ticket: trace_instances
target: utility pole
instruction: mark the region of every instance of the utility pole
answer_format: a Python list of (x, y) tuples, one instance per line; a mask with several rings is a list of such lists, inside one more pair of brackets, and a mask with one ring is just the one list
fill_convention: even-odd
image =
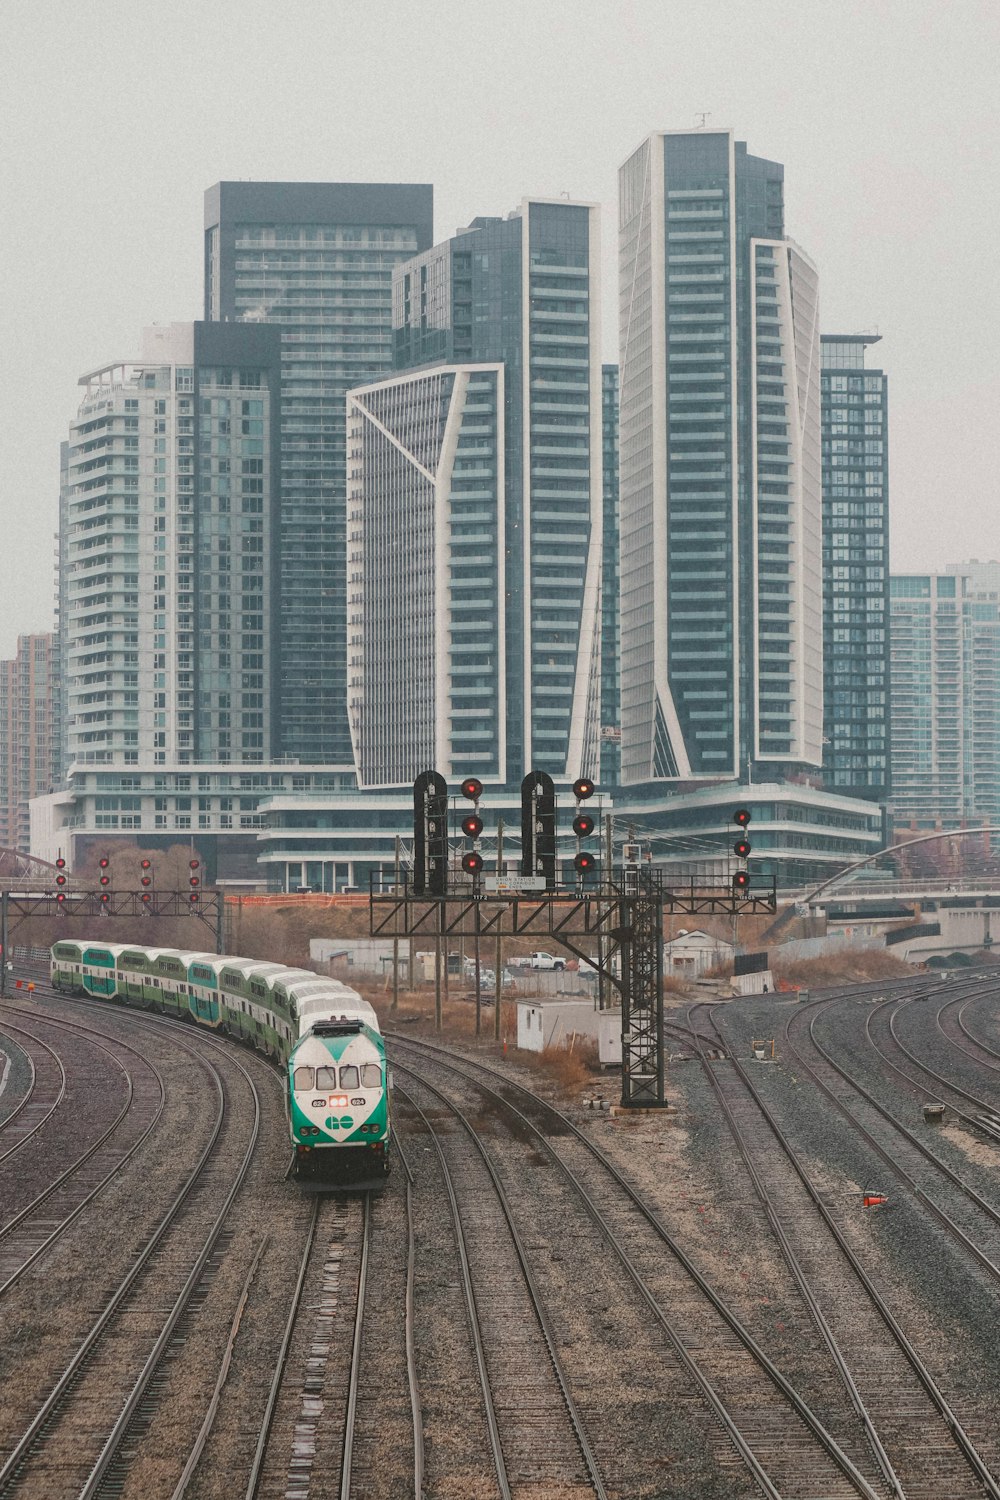
[[(604, 820), (605, 848), (605, 883), (610, 893), (613, 889), (613, 819), (611, 814), (607, 813)], [(604, 968), (605, 940), (602, 924), (597, 937), (598, 979), (598, 1007), (601, 1011), (606, 1008), (608, 1001)]]
[[(498, 921), (496, 929), (495, 958), (494, 1040), (500, 1040), (500, 1017), (502, 994), (502, 950), (501, 925)], [(496, 870), (498, 881), (502, 882), (505, 873), (503, 848), (504, 838), (504, 820), (499, 816), (497, 828), (497, 855)]]
[(0, 997), (5, 996), (7, 991), (8, 940), (8, 892), (5, 888), (0, 899), (0, 951)]
[[(394, 934), (393, 941), (393, 992), (390, 1013), (394, 1015), (398, 1011), (399, 993), (399, 936)], [(400, 837), (396, 834), (395, 841), (395, 891), (398, 895), (400, 880), (401, 844)]]

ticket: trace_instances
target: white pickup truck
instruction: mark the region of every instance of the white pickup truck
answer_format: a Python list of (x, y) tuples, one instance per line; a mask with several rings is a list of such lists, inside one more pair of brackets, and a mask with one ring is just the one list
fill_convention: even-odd
[(567, 967), (565, 959), (544, 951), (538, 951), (530, 954), (523, 962), (524, 966), (536, 970), (563, 970)]

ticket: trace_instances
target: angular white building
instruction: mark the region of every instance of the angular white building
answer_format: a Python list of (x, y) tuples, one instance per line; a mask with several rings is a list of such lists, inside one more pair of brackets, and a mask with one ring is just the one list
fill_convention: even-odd
[(620, 423), (622, 784), (779, 777), (795, 769), (821, 766), (823, 706), (819, 329), (816, 268), (783, 231), (783, 166), (751, 155), (729, 130), (652, 133), (620, 169)]
[(394, 272), (393, 327), (396, 375), (351, 392), (348, 399), (348, 694), (356, 764), (364, 787), (404, 785), (429, 766), (449, 777), (479, 776), (487, 786), (516, 790), (528, 769), (544, 770), (558, 783), (600, 774), (601, 612), (603, 505), (598, 209), (562, 200), (527, 199), (507, 218), (483, 218)]

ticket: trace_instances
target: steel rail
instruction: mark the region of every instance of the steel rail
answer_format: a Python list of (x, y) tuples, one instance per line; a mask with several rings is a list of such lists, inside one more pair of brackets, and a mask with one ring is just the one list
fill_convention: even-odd
[(416, 1365), (414, 1288), (415, 1282), (416, 1251), (413, 1201), (414, 1175), (397, 1135), (396, 1150), (406, 1175), (407, 1263), (405, 1302), (405, 1339), (407, 1370), (414, 1438), (414, 1500), (423, 1500), (424, 1494), (423, 1484), (425, 1457), (422, 1409), (419, 1382)]
[(340, 1500), (350, 1500), (352, 1465), (364, 1319), (371, 1232), (371, 1193), (364, 1193), (362, 1244), (356, 1294), (356, 1305), (352, 1345), (351, 1363), (348, 1387), (339, 1492)]
[[(29, 1071), (29, 1076), (26, 1090), (18, 1102), (0, 1123), (0, 1134), (22, 1113), (30, 1101), (35, 1088), (36, 1080), (36, 1070), (34, 1060), (30, 1053), (23, 1052)], [(0, 1035), (5, 1034), (10, 1028), (6, 1026), (0, 1020)], [(5, 1154), (0, 1156), (0, 1162), (4, 1159)]]
[(249, 1085), (254, 1106), (253, 1123), (248, 1143), (229, 1192), (223, 1202), (191, 1270), (141, 1371), (80, 1495), (79, 1500), (93, 1500), (116, 1457), (118, 1449), (128, 1432), (131, 1422), (155, 1372), (162, 1361), (176, 1329), (204, 1272), (207, 1263), (213, 1253), (232, 1205), (250, 1169), (259, 1135), (261, 1117), (260, 1098), (253, 1080), (238, 1058), (234, 1058), (237, 1067)]
[(492, 1398), (466, 1242), (453, 1181), (438, 1138), (425, 1114), (405, 1091), (399, 1090), (401, 1097), (408, 1099), (413, 1110), (422, 1120), (435, 1149), (450, 1205), (460, 1263), (471, 1334), (484, 1403), (484, 1408), (498, 1484), (503, 1500), (512, 1500), (512, 1493), (506, 1470), (498, 1424)]
[(451, 1111), (461, 1124), (477, 1150), (491, 1178), (506, 1220), (538, 1323), (544, 1339), (552, 1368), (558, 1382), (576, 1439), (594, 1491), (600, 1500), (608, 1500), (607, 1493), (586, 1429), (585, 1423), (573, 1396), (556, 1350), (556, 1340), (537, 1281), (530, 1265), (521, 1235), (516, 1226), (512, 1207), (497, 1170), (477, 1133), (463, 1111), (439, 1089), (404, 1064), (400, 1064), (402, 1071), (413, 1077)]
[[(513, 1089), (550, 1113), (608, 1172), (714, 1308), (855, 1488), (865, 1494), (866, 1481), (805, 1401), (686, 1254), (668, 1230), (611, 1161), (570, 1118), (523, 1085), (465, 1057), (461, 1061)], [(576, 1190), (592, 1218), (611, 1245), (646, 1305), (669, 1339), (683, 1365), (702, 1392), (765, 1494), (780, 1500), (780, 1496), (725, 1405), (646, 1286), (584, 1186), (533, 1122), (511, 1102), (456, 1066), (454, 1055), (443, 1048), (397, 1034), (393, 1039), (417, 1050), (433, 1053), (458, 1075), (476, 1083), (521, 1121)]]
[(269, 1236), (265, 1235), (258, 1248), (244, 1282), (231, 1325), (215, 1386), (199, 1432), (192, 1447), (179, 1480), (171, 1496), (171, 1500), (183, 1500), (191, 1480), (197, 1468), (213, 1425), (229, 1370), (236, 1341), (249, 1295), (251, 1285), (269, 1240)]
[[(840, 1375), (850, 1401), (864, 1429), (883, 1477), (899, 1500), (906, 1500), (901, 1484), (838, 1343), (776, 1211), (762, 1179), (752, 1160), (748, 1144), (715, 1073), (699, 1049), (699, 1060), (721, 1107), (773, 1233), (804, 1301)], [(729, 1058), (806, 1190), (854, 1270), (856, 1262), (815, 1187), (740, 1060), (730, 1051)], [(724, 1041), (710, 1014), (709, 1019), (720, 1040)]]
[[(52, 1115), (65, 1096), (66, 1084), (66, 1076), (61, 1060), (55, 1051), (45, 1043), (40, 1041), (40, 1046), (52, 1056), (59, 1070), (60, 1078), (60, 1086), (54, 1101), (34, 1126), (19, 1140), (0, 1155), (0, 1164), (11, 1157), (29, 1141)], [(1, 1128), (6, 1129), (13, 1119), (23, 1111), (32, 1100), (36, 1081), (36, 1072), (33, 1060), (29, 1058), (32, 1071), (31, 1092), (27, 1094), (12, 1114), (5, 1119)], [(18, 1014), (34, 1015), (34, 1012), (21, 1012), (8, 1005), (6, 1009)]]
[[(791, 1039), (790, 1030), (794, 1017), (786, 1021), (785, 1038), (801, 1066), (855, 1130), (859, 1132), (877, 1153), (906, 1183), (937, 1220), (965, 1244), (978, 1261), (998, 1274), (992, 1262), (979, 1251), (948, 1215), (938, 1208), (896, 1161), (875, 1139), (809, 1065)], [(912, 1352), (913, 1366), (925, 1389), (948, 1425), (956, 1442), (992, 1500), (1000, 1500), (1000, 1485), (986, 1465), (940, 1388), (900, 1327), (898, 1336)], [(815, 1016), (811, 1016), (808, 1027), (814, 1046), (840, 1076), (866, 1098), (883, 1117), (906, 1137), (911, 1135), (859, 1085), (831, 1059), (814, 1037)], [(858, 1272), (884, 1320), (895, 1319), (872, 1281), (858, 1264)], [(835, 1003), (842, 996), (811, 1003), (820, 1006)]]
[(314, 1200), (306, 1238), (283, 1335), (263, 1414), (259, 1424), (258, 1435), (245, 1493), (245, 1500), (254, 1500), (258, 1493), (270, 1434), (287, 1359), (318, 1224), (322, 1200), (318, 1195)]
[[(972, 1257), (992, 1279), (1000, 1281), (1000, 1268), (928, 1194), (894, 1157), (850, 1111), (846, 1104), (823, 1083), (809, 1066), (792, 1040), (789, 1029), (795, 1018), (791, 1017), (786, 1024), (785, 1038), (803, 1068), (817, 1083), (855, 1130), (863, 1137), (880, 1159), (898, 1176), (933, 1217)], [(960, 1191), (968, 1196), (989, 1217), (1000, 1223), (1000, 1216), (976, 1191), (927, 1147), (885, 1107), (850, 1073), (838, 1063), (816, 1038), (815, 1025), (818, 1015), (812, 1015), (808, 1024), (811, 1043), (831, 1068), (899, 1135)], [(820, 1001), (813, 1004), (821, 1007), (837, 1001)], [(885, 1004), (897, 1003), (895, 999)]]
[[(192, 1171), (123, 1280), (94, 1323), (40, 1408), (0, 1469), (0, 1497), (10, 1490), (42, 1430), (56, 1412), (117, 1312), (179, 1215), (211, 1158), (225, 1119), (225, 1096), (217, 1070), (208, 1069), (217, 1093), (217, 1111), (210, 1137)], [(250, 1084), (255, 1104), (254, 1144), (260, 1116), (259, 1097), (250, 1076), (236, 1059), (238, 1066)], [(206, 1065), (194, 1049), (182, 1042), (182, 1047), (201, 1064)], [(155, 1024), (144, 1015), (134, 1019), (149, 1029)], [(213, 1227), (213, 1241), (219, 1230)]]
[[(162, 1077), (155, 1066), (123, 1042), (123, 1050), (129, 1051), (149, 1067), (157, 1081), (159, 1089), (159, 1100), (149, 1124), (129, 1149), (114, 1163), (100, 1180), (0, 1286), (0, 1296), (6, 1293), (35, 1261), (58, 1239), (140, 1148), (159, 1121), (165, 1104), (165, 1094)], [(125, 1103), (119, 1113), (96, 1141), (30, 1203), (0, 1227), (0, 1243), (97, 1153), (127, 1116), (134, 1098), (133, 1079), (111, 1051), (99, 1043), (99, 1047), (120, 1067), (125, 1076), (127, 1086)], [(48, 1024), (81, 1034), (97, 1036), (96, 1032), (68, 1021), (52, 1020)], [(30, 1036), (23, 1028), (9, 1026), (8, 1029)]]

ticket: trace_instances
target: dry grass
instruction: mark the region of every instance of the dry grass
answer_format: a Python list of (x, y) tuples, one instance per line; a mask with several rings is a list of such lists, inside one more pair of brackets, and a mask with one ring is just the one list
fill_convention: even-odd
[(664, 993), (677, 994), (688, 994), (691, 988), (687, 981), (674, 975), (665, 975), (662, 980), (662, 989)]
[(569, 1047), (547, 1046), (539, 1053), (530, 1052), (518, 1053), (519, 1057), (535, 1070), (544, 1074), (565, 1092), (572, 1092), (593, 1081), (600, 1071), (596, 1043), (589, 1038), (573, 1038)]
[(772, 952), (771, 967), (776, 980), (789, 985), (807, 987), (859, 982), (914, 974), (914, 967), (882, 949), (862, 949), (848, 950), (796, 961), (782, 961), (778, 948)]

